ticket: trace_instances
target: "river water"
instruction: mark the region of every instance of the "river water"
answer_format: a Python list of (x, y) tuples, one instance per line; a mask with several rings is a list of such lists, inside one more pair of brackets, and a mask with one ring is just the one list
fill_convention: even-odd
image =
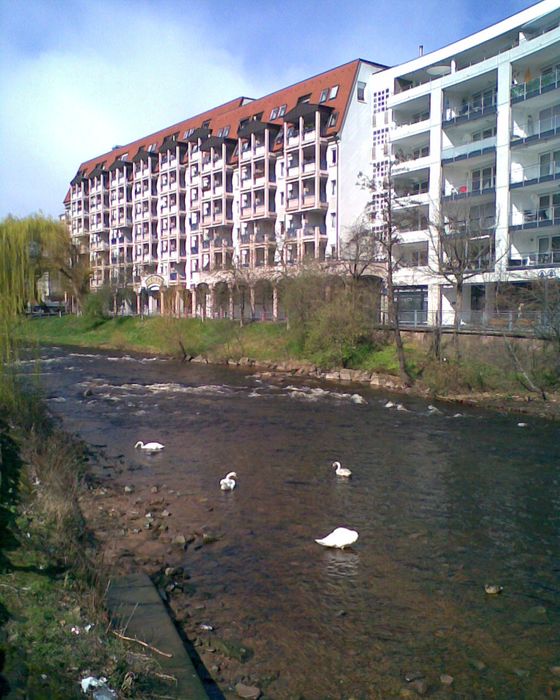
[[(559, 691), (551, 667), (560, 666), (560, 432), (557, 425), (537, 419), (506, 416), (441, 404), (431, 411), (423, 400), (387, 395), (362, 387), (251, 375), (247, 371), (179, 363), (169, 360), (56, 349), (43, 352), (42, 379), (52, 409), (64, 418), (65, 426), (93, 445), (104, 445), (109, 456), (124, 455), (125, 483), (157, 482), (183, 495), (173, 503), (173, 517), (186, 528), (190, 499), (207, 503), (203, 524), (221, 535), (214, 545), (184, 552), (193, 583), (205, 599), (203, 618), (221, 635), (243, 641), (255, 652), (248, 666), (254, 679), (272, 678), (265, 695), (276, 700), (337, 700), (399, 697), (411, 672), (427, 676), (431, 697), (478, 698), (540, 698)], [(328, 550), (313, 542), (339, 525), (358, 530), (360, 538), (350, 551)], [(147, 456), (132, 448), (138, 439), (161, 441), (166, 447), (160, 455)], [(232, 469), (240, 478), (232, 493), (220, 492), (217, 481)], [(330, 464), (337, 459), (354, 472), (351, 481), (337, 478)], [(486, 582), (505, 587), (501, 595), (486, 595)], [(444, 688), (439, 674), (453, 675), (453, 686)], [(386, 406), (387, 402), (402, 403), (404, 410)]]

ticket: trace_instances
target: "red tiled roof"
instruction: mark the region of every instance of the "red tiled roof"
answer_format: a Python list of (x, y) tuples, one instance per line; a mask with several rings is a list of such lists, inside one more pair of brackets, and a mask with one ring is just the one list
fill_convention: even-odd
[(242, 97), (238, 97), (219, 106), (154, 133), (143, 137), (128, 144), (121, 146), (82, 163), (78, 169), (84, 171), (88, 176), (98, 162), (106, 160), (105, 166), (106, 170), (116, 160), (120, 158), (123, 154), (128, 153), (129, 160), (133, 157), (141, 146), (146, 147), (154, 142), (159, 147), (167, 137), (179, 132), (181, 138), (186, 130), (193, 127), (201, 126), (202, 122), (217, 117), (224, 112), (228, 112), (238, 107), (248, 98)]
[[(106, 168), (123, 155), (128, 152), (128, 160), (135, 156), (140, 146), (146, 147), (153, 142), (159, 148), (166, 137), (179, 132), (179, 140), (182, 140), (185, 131), (194, 127), (199, 127), (207, 120), (214, 136), (224, 127), (230, 126), (229, 138), (236, 138), (240, 121), (262, 113), (262, 121), (274, 123), (279, 125), (283, 124), (283, 117), (271, 119), (272, 110), (286, 104), (286, 114), (296, 106), (300, 97), (309, 94), (309, 103), (319, 104), (322, 91), (328, 89), (338, 86), (337, 95), (332, 99), (328, 99), (322, 103), (339, 113), (335, 127), (328, 128), (327, 135), (333, 135), (339, 131), (344, 121), (345, 114), (349, 104), (361, 59), (357, 59), (257, 99), (246, 102), (247, 98), (238, 98), (174, 125), (84, 162), (79, 169), (88, 175), (101, 160), (106, 159)], [(378, 68), (386, 67), (371, 62), (363, 61)]]

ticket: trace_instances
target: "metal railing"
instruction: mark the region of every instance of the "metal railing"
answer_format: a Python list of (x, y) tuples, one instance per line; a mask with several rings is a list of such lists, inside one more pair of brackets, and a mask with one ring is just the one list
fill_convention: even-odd
[(521, 140), (533, 137), (540, 137), (541, 135), (548, 134), (552, 131), (560, 129), (560, 115), (556, 115), (543, 119), (534, 121), (532, 120), (519, 124), (514, 124), (511, 136), (512, 141)]
[(511, 100), (522, 100), (539, 95), (543, 92), (553, 89), (559, 86), (560, 82), (560, 69), (547, 74), (520, 84), (511, 86)]
[[(460, 331), (467, 332), (489, 332), (493, 333), (512, 332), (532, 334), (541, 332), (551, 325), (551, 319), (547, 317), (546, 312), (526, 310), (519, 308), (514, 310), (488, 312), (479, 310), (472, 310), (459, 313), (458, 318), (458, 326)], [(454, 312), (445, 312), (439, 320), (437, 311), (412, 310), (398, 312), (399, 322), (402, 328), (417, 328), (424, 329), (437, 327), (438, 325), (447, 330), (454, 328), (456, 321)], [(388, 318), (383, 311), (381, 317), (381, 323), (388, 325)]]
[(549, 162), (544, 162), (534, 163), (530, 165), (520, 165), (516, 173), (512, 171), (510, 177), (510, 185), (518, 185), (527, 182), (538, 180), (542, 178), (560, 178), (560, 161), (553, 160)]

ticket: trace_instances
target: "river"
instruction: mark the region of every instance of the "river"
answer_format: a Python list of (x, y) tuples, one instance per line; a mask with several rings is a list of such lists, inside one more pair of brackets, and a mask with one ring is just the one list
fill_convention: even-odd
[[(560, 666), (560, 434), (558, 424), (440, 404), (433, 411), (424, 400), (381, 393), (362, 387), (256, 375), (247, 371), (110, 353), (52, 349), (43, 351), (42, 379), (51, 409), (63, 418), (65, 427), (126, 465), (115, 477), (120, 484), (158, 483), (175, 495), (169, 520), (177, 528), (209, 527), (220, 538), (210, 546), (188, 549), (183, 555), (199, 598), (204, 601), (190, 624), (208, 623), (206, 634), (239, 640), (252, 649), (253, 657), (237, 673), (257, 682), (266, 682), (266, 697), (276, 700), (338, 700), (400, 697), (411, 688), (404, 675), (425, 675), (431, 698), (544, 698), (555, 682), (551, 667)], [(339, 525), (358, 530), (360, 538), (350, 550), (329, 550), (314, 542)], [(166, 450), (150, 457), (133, 448), (138, 439), (164, 442)], [(217, 482), (231, 469), (238, 473), (237, 489), (230, 493), (221, 492)], [(331, 465), (335, 459), (354, 471), (351, 480), (337, 478)], [(485, 594), (486, 583), (504, 586), (500, 595)], [(454, 677), (450, 689), (440, 680), (441, 673)], [(204, 515), (188, 504), (205, 503)]]

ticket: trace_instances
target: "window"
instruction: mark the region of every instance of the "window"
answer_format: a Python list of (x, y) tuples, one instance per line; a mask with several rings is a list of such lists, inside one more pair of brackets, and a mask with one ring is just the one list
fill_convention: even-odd
[(557, 175), (560, 171), (560, 151), (556, 151), (545, 153), (540, 155), (540, 164), (539, 177), (546, 177), (552, 175)]
[(331, 87), (330, 92), (329, 99), (335, 99), (338, 93), (339, 87), (338, 85)]
[(210, 124), (210, 119), (206, 120), (202, 123), (202, 128), (208, 128)]
[(263, 112), (260, 112), (253, 115), (252, 118), (253, 121), (261, 121), (263, 114)]
[(330, 128), (336, 126), (337, 121), (338, 117), (338, 112), (333, 112), (330, 116), (327, 125)]
[(225, 127), (224, 126), (223, 132), (223, 136), (224, 138), (228, 136), (230, 132), (230, 127), (229, 125)]
[(389, 95), (389, 89), (386, 89), (373, 93), (373, 113), (375, 114), (386, 110), (386, 105)]
[(329, 92), (329, 88), (326, 88), (321, 91), (319, 102), (322, 103), (326, 101), (328, 97)]
[(297, 101), (297, 104), (309, 103), (311, 96), (310, 92), (309, 94), (304, 95), (299, 97)]
[(331, 195), (335, 195), (336, 193), (336, 180), (331, 180)]
[(332, 164), (336, 164), (337, 162), (337, 151), (335, 147), (331, 152), (331, 162)]
[(365, 93), (366, 83), (364, 82), (358, 82), (357, 87), (357, 97), (358, 101), (365, 101)]
[(184, 132), (184, 138), (187, 138), (191, 136), (194, 132), (194, 128), (189, 128), (188, 130)]
[(280, 106), (278, 113), (278, 117), (281, 117), (285, 115), (287, 106), (288, 105), (284, 104)]
[(270, 119), (273, 120), (277, 118), (278, 116), (279, 108), (275, 107), (276, 108), (273, 108), (270, 115)]

